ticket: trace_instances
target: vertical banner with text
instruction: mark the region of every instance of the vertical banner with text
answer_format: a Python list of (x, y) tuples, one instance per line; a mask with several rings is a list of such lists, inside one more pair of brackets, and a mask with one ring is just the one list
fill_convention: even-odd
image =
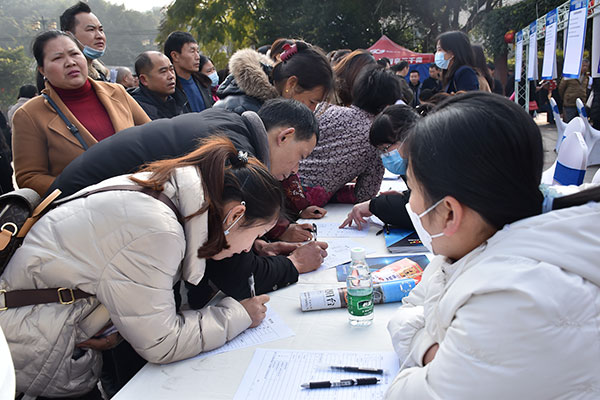
[(528, 57), (527, 76), (527, 80), (530, 81), (537, 80), (538, 74), (537, 51), (537, 21), (535, 21), (530, 24), (529, 29), (529, 40)]
[(557, 9), (554, 9), (547, 14), (546, 19), (546, 24), (545, 39), (544, 52), (542, 74), (541, 78), (545, 80), (551, 80), (556, 78), (556, 53), (557, 31)]
[(523, 32), (521, 29), (517, 34), (517, 39), (515, 55), (515, 82), (521, 82), (522, 68), (523, 46)]
[(569, 19), (567, 33), (566, 48), (564, 54), (564, 58), (563, 77), (577, 79), (579, 77), (583, 55), (585, 38), (587, 13), (587, 0), (571, 0), (570, 4)]

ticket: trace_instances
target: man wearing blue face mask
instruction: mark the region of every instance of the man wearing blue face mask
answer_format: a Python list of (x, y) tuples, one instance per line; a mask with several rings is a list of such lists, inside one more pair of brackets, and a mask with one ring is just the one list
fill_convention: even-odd
[(82, 51), (88, 62), (88, 76), (94, 80), (109, 81), (110, 72), (98, 59), (103, 56), (106, 49), (106, 37), (102, 25), (97, 17), (92, 13), (90, 7), (81, 1), (64, 11), (60, 18), (60, 22), (61, 30), (71, 33), (79, 42), (83, 48)]
[[(402, 157), (403, 149), (403, 144), (410, 128), (420, 117), (414, 109), (405, 105), (393, 105), (388, 107), (380, 114), (374, 120), (370, 130), (369, 142), (379, 150), (381, 159), (384, 166), (388, 171), (404, 177), (408, 165), (406, 159)], [(366, 218), (375, 215), (386, 224), (408, 229), (414, 229), (410, 218), (405, 207), (410, 197), (410, 190), (401, 193), (397, 192), (384, 192), (370, 200), (356, 204), (343, 222), (340, 227), (351, 226), (353, 221), (359, 229), (368, 224)]]

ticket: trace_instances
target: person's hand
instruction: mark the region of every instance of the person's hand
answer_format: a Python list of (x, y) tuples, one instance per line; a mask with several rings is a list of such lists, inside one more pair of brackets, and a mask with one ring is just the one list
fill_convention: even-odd
[(395, 190), (388, 190), (386, 191), (382, 191), (378, 194), (381, 195), (402, 195), (402, 193)]
[(265, 294), (245, 299), (240, 301), (240, 303), (245, 309), (252, 321), (250, 327), (252, 328), (258, 326), (266, 316), (267, 307), (265, 305), (270, 299), (268, 295)]
[(365, 202), (357, 204), (353, 207), (351, 211), (346, 218), (339, 227), (340, 229), (348, 226), (348, 227), (352, 226), (353, 221), (359, 230), (362, 230), (363, 226), (368, 224), (368, 222), (365, 218), (369, 217), (373, 214), (369, 210), (369, 205), (370, 201), (365, 201)]
[(300, 274), (303, 273), (314, 271), (322, 264), (323, 260), (327, 255), (327, 250), (328, 244), (325, 242), (313, 241), (302, 246), (292, 252), (288, 257), (292, 262)]
[(285, 242), (304, 242), (313, 239), (312, 230), (313, 228), (311, 223), (306, 223), (304, 224), (290, 224), (286, 230), (278, 239)]
[(104, 327), (91, 338), (87, 340), (76, 345), (76, 347), (87, 348), (98, 351), (103, 351), (111, 349), (117, 346), (123, 339), (117, 331), (111, 334), (106, 336), (102, 336), (103, 332), (107, 330), (113, 323), (109, 323), (108, 325)]
[(326, 215), (327, 211), (323, 208), (316, 206), (310, 206), (306, 208), (300, 213), (300, 218), (309, 219), (318, 219), (322, 218)]
[(254, 242), (254, 249), (258, 255), (263, 256), (267, 256), (288, 255), (303, 244), (300, 243), (277, 242), (269, 243), (259, 239)]
[(437, 352), (439, 348), (439, 344), (435, 343), (428, 349), (423, 357), (423, 364), (424, 366), (431, 362), (434, 359)]

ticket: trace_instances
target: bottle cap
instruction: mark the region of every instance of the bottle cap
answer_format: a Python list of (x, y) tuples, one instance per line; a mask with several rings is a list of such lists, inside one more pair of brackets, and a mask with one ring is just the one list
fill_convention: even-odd
[(366, 252), (364, 248), (357, 247), (351, 249), (351, 259), (354, 260), (364, 260), (366, 257)]

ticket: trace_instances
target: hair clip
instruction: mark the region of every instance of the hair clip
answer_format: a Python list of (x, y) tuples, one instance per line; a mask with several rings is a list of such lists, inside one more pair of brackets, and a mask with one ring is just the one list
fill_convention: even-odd
[(248, 152), (244, 151), (238, 151), (238, 155), (237, 156), (238, 160), (243, 161), (241, 162), (247, 163), (248, 161)]
[(299, 51), (296, 44), (290, 45), (291, 44), (286, 44), (282, 47), (284, 51), (280, 54), (280, 57), (281, 61), (285, 62), (295, 54)]

